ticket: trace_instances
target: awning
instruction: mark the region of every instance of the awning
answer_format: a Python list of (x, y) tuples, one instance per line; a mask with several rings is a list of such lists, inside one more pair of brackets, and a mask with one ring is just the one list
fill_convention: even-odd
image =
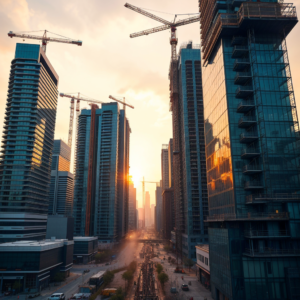
[(205, 272), (210, 275), (210, 272), (201, 266), (197, 264), (196, 265), (197, 267), (201, 269)]

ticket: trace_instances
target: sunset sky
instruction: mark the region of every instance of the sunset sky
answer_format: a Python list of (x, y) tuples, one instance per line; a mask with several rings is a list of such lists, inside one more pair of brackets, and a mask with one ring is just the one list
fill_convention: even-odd
[[(108, 95), (124, 96), (136, 109), (126, 109), (132, 130), (130, 146), (130, 173), (137, 188), (137, 197), (141, 206), (142, 194), (141, 182), (143, 175), (147, 181), (159, 181), (161, 177), (161, 164), (160, 157), (162, 144), (167, 144), (172, 136), (171, 114), (169, 110), (169, 86), (168, 73), (171, 51), (169, 40), (170, 30), (141, 37), (130, 39), (129, 34), (161, 25), (162, 24), (134, 12), (124, 7), (126, 0), (0, 0), (0, 126), (2, 127), (7, 94), (10, 63), (14, 56), (16, 43), (22, 43), (23, 39), (15, 38), (11, 39), (6, 35), (10, 31), (18, 32), (25, 31), (47, 30), (64, 36), (83, 41), (83, 46), (54, 43), (48, 44), (46, 54), (60, 78), (58, 92), (69, 93), (80, 92), (95, 99), (109, 102)], [(174, 19), (174, 14), (198, 13), (198, 0), (129, 0), (129, 3), (139, 7), (154, 10), (150, 12), (170, 21)], [(300, 25), (297, 25), (287, 39), (287, 43), (296, 99), (298, 109), (300, 104)], [(59, 98), (58, 103), (55, 138), (67, 141), (69, 120), (69, 99)], [(177, 28), (179, 44), (191, 40), (198, 45), (200, 42), (199, 23)], [(152, 204), (155, 200), (155, 185), (149, 184), (145, 189), (150, 191)], [(297, 6), (298, 14), (300, 11), (300, 0), (291, 1)], [(38, 43), (38, 41), (26, 40), (25, 43)], [(86, 107), (86, 103), (81, 103), (81, 108)], [(179, 19), (189, 17), (182, 15)]]

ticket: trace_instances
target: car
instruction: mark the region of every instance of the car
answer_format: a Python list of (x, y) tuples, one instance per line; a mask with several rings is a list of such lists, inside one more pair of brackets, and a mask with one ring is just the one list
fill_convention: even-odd
[(91, 272), (89, 271), (91, 270), (87, 269), (82, 272), (85, 273)]
[(8, 291), (4, 293), (4, 296), (9, 296), (11, 293), (11, 291)]
[(110, 265), (112, 263), (108, 262), (104, 265)]
[(48, 299), (49, 300), (65, 300), (65, 295), (62, 293), (55, 293), (51, 295)]
[(177, 293), (176, 287), (171, 287), (170, 292), (173, 293)]
[(184, 291), (189, 291), (189, 288), (187, 284), (182, 284), (181, 289)]

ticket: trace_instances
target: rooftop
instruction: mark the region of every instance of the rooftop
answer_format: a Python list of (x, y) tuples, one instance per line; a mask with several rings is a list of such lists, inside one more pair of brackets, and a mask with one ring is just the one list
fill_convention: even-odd
[(209, 253), (209, 244), (200, 244), (195, 246), (196, 248), (206, 252)]
[(74, 242), (79, 241), (91, 241), (96, 240), (99, 238), (97, 237), (88, 237), (84, 236), (80, 237), (79, 236), (77, 237), (72, 238), (74, 239)]

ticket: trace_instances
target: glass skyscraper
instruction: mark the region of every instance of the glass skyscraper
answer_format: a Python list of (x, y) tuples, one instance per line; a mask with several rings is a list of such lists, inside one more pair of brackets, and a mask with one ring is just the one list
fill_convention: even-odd
[(292, 4), (286, 4), (281, 1), (234, 1), (198, 0), (201, 16), (202, 65), (205, 123), (206, 154), (209, 208), (209, 216), (207, 220), (209, 225), (210, 265), (212, 294), (214, 299), (299, 299), (300, 265), (300, 186), (299, 127), (286, 43), (286, 37), (298, 21), (295, 8)]
[(208, 215), (206, 171), (205, 153), (204, 130), (203, 108), (202, 87), (202, 81), (199, 45), (194, 45), (190, 42), (182, 45), (179, 52), (177, 72), (178, 84), (178, 102), (173, 100), (173, 127), (178, 125), (179, 133), (174, 132), (173, 137), (174, 141), (174, 145), (179, 144), (178, 148), (173, 147), (173, 152), (178, 159), (174, 160), (175, 163), (174, 168), (175, 178), (180, 178), (179, 185), (174, 187), (176, 208), (175, 212), (176, 218), (176, 228), (177, 250), (183, 254), (183, 256), (196, 260), (196, 251), (195, 246), (200, 243), (207, 242), (208, 238), (207, 226), (204, 222), (204, 218)]
[(16, 44), (15, 57), (12, 61), (9, 82), (8, 96), (4, 121), (0, 166), (0, 243), (25, 239), (36, 240), (45, 238), (49, 198), (50, 169), (55, 125), (58, 92), (57, 88), (59, 78), (45, 54), (39, 45), (29, 44)]
[[(117, 103), (104, 103), (101, 109), (94, 107), (91, 110), (83, 109), (79, 117), (76, 156), (76, 167), (73, 210), (74, 223), (74, 235), (80, 236), (84, 235), (97, 236), (100, 241), (107, 243), (113, 243), (123, 236), (126, 232), (125, 222), (124, 218), (128, 215), (128, 197), (126, 202), (126, 195), (128, 195), (129, 181), (129, 141), (130, 127), (123, 110), (119, 110)], [(120, 229), (123, 223), (122, 232)]]
[(49, 206), (48, 211), (49, 215), (56, 215), (56, 214), (68, 216), (72, 216), (73, 200), (73, 194), (74, 176), (70, 171), (71, 149), (63, 140), (54, 140), (54, 143), (52, 155), (51, 174), (50, 193)]

